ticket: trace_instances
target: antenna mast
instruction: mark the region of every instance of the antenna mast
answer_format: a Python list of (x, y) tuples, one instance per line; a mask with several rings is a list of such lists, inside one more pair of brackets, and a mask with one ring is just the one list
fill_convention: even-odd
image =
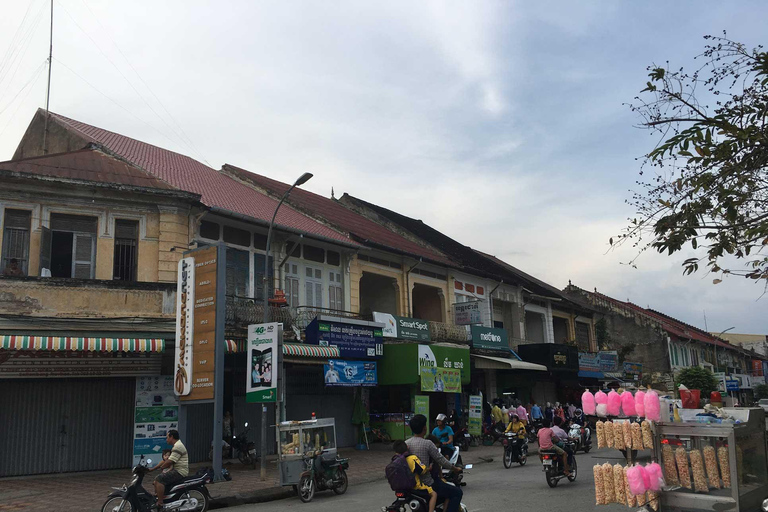
[(49, 114), (50, 91), (51, 81), (52, 59), (53, 28), (54, 7), (53, 0), (50, 1), (50, 40), (48, 64), (49, 64), (47, 88), (46, 98), (44, 131), (43, 138), (43, 154), (48, 154), (47, 141)]

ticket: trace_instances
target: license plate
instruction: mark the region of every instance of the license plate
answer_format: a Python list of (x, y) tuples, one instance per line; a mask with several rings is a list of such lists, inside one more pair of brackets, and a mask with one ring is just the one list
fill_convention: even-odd
[(468, 438), (470, 437), (470, 434), (466, 433), (463, 435)]
[(552, 461), (548, 459), (544, 459), (546, 460), (543, 460), (543, 465), (547, 466), (551, 466), (552, 465)]
[(256, 450), (254, 449), (252, 450), (250, 450), (249, 453), (254, 455), (256, 454)]

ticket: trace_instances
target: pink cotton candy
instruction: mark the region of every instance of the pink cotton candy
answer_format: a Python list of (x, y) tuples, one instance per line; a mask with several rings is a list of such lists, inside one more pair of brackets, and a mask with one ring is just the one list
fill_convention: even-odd
[(603, 403), (599, 404), (596, 405), (596, 415), (601, 418), (603, 418), (607, 417), (607, 404)]
[(587, 390), (583, 394), (581, 398), (583, 414), (587, 415), (594, 415), (596, 406), (595, 399), (594, 395)]
[(640, 469), (641, 474), (643, 478), (644, 485), (646, 489), (650, 489), (651, 483), (651, 475), (647, 472), (646, 468), (638, 465)]
[(621, 405), (622, 411), (625, 416), (636, 416), (635, 397), (628, 391), (626, 391), (621, 394)]
[(629, 485), (631, 493), (636, 496), (644, 494), (646, 491), (646, 487), (644, 481), (641, 467), (636, 465), (628, 468), (627, 473), (627, 478)]
[(658, 422), (661, 418), (660, 411), (660, 403), (658, 394), (654, 390), (650, 390), (645, 394), (644, 401), (644, 410), (646, 418), (650, 420)]
[(603, 392), (602, 391), (598, 391), (595, 395), (595, 400), (596, 404), (607, 404), (608, 398), (607, 400), (607, 395)]
[(620, 413), (621, 401), (620, 395), (615, 391), (613, 390), (608, 393), (607, 398), (607, 412), (609, 416), (619, 416)]
[(637, 417), (644, 417), (645, 415), (644, 400), (645, 396), (645, 392), (641, 391), (637, 391), (635, 394), (635, 409)]
[(647, 486), (648, 490), (656, 491), (656, 492), (660, 491), (664, 483), (661, 466), (657, 463), (650, 463), (645, 466), (645, 472), (649, 477), (650, 482)]

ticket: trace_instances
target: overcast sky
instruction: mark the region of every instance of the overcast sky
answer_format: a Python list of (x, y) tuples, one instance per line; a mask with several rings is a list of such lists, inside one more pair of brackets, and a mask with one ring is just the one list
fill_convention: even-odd
[[(625, 105), (645, 86), (647, 64), (669, 60), (673, 66), (689, 65), (703, 47), (702, 35), (722, 32), (752, 47), (765, 42), (766, 2), (571, 2), (313, 2), (135, 1), (56, 0), (51, 111), (192, 156), (216, 168), (227, 162), (287, 182), (308, 170), (316, 175), (305, 187), (323, 195), (348, 193), (428, 223), (465, 244), (490, 253), (560, 288), (572, 283), (661, 311), (694, 325), (714, 331), (768, 333), (768, 298), (760, 287), (736, 277), (714, 286), (710, 275), (681, 276), (680, 263), (692, 254), (641, 256), (637, 270), (623, 264), (635, 255), (629, 247), (607, 253), (609, 237), (619, 233), (633, 210), (624, 202), (638, 177), (638, 158), (652, 147), (655, 138), (632, 126), (638, 121)], [(0, 54), (8, 57), (0, 69), (0, 159), (10, 159), (36, 108), (44, 106), (48, 33), (48, 0), (5, 2), (0, 20)]]

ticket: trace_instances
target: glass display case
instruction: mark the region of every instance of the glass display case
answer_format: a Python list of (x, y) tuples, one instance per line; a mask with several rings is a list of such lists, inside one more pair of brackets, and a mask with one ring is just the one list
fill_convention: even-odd
[(765, 419), (764, 410), (757, 408), (724, 409), (733, 419), (723, 420), (702, 416), (686, 418), (690, 421), (656, 424), (655, 451), (664, 470), (667, 488), (661, 495), (663, 510), (683, 511), (720, 510), (758, 510), (762, 501), (768, 494), (768, 463), (766, 457)]
[(323, 460), (334, 460), (337, 453), (335, 422), (333, 418), (319, 419), (299, 421), (286, 421), (277, 425), (278, 450), (278, 461), (280, 472), (280, 485), (297, 485), (302, 473), (305, 469), (307, 461), (318, 451), (322, 451)]

